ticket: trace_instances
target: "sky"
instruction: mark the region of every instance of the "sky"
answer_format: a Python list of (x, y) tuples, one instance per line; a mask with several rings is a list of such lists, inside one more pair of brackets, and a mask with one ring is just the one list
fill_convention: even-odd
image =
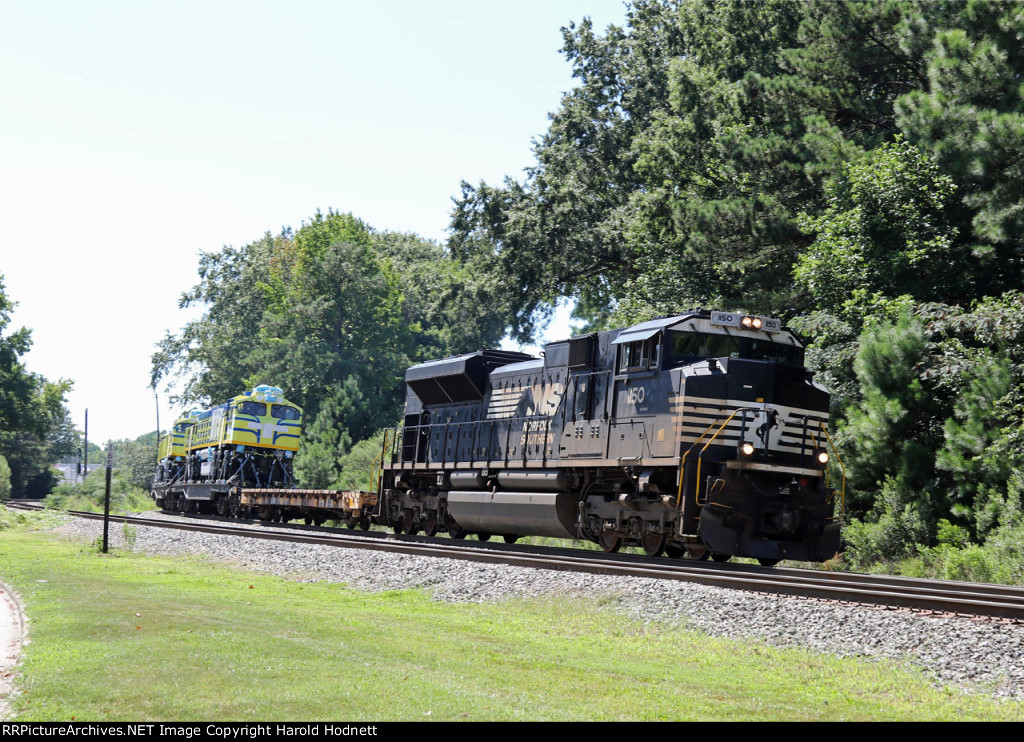
[[(80, 429), (88, 407), (90, 441), (136, 437), (157, 427), (149, 361), (158, 341), (201, 313), (201, 308), (179, 308), (179, 296), (197, 282), (198, 256), (230, 245), (239, 247), (285, 226), (298, 228), (318, 210), (350, 212), (378, 230), (408, 231), (443, 242), (460, 181), (497, 183), (507, 175), (519, 179), (533, 160), (530, 148), (573, 83), (570, 65), (561, 54), (561, 27), (589, 16), (598, 30), (625, 22), (622, 0), (361, 0), (245, 2), (0, 0), (0, 211), (6, 236), (0, 245), (0, 272), (7, 297), (17, 303), (9, 328), (30, 327), (34, 346), (22, 359), (29, 370), (53, 380), (64, 378), (75, 382), (67, 404)], [(158, 388), (161, 428), (177, 416), (162, 385)], [(551, 337), (568, 335), (564, 311), (549, 328)]]

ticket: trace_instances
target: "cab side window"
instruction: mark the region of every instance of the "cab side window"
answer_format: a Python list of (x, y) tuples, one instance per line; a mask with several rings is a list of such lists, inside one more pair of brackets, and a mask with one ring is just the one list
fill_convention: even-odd
[(623, 344), (620, 349), (620, 358), (619, 371), (644, 370), (658, 367), (660, 345), (659, 336), (644, 340)]

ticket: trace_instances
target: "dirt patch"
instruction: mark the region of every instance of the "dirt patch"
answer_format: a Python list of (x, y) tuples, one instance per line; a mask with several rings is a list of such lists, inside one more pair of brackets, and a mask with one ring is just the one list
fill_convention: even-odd
[(22, 649), (25, 642), (25, 618), (16, 595), (6, 584), (0, 582), (0, 720), (10, 719), (12, 701), (14, 693), (13, 683), (15, 676), (15, 669), (22, 656)]

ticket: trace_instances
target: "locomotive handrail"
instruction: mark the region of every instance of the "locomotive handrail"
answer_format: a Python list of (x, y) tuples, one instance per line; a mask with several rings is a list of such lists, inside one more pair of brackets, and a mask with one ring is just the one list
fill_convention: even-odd
[[(845, 466), (839, 453), (838, 449), (823, 422), (819, 422), (819, 428), (825, 435), (831, 449), (835, 455), (840, 467), (842, 475), (842, 479), (840, 493), (840, 512), (839, 519), (845, 518), (845, 485), (846, 477)], [(828, 486), (830, 471), (826, 466), (825, 473), (825, 485)]]
[(682, 454), (680, 461), (680, 466), (679, 481), (676, 506), (677, 508), (681, 506), (682, 497), (685, 478), (685, 461), (691, 451), (702, 441), (709, 431), (713, 428), (717, 421), (713, 421), (701, 434), (685, 453)]
[[(383, 461), (385, 453), (388, 447), (388, 435), (391, 429), (384, 430), (384, 439), (381, 451), (373, 460), (371, 467), (371, 481), (375, 490), (379, 493), (383, 474)], [(397, 428), (395, 428), (395, 435), (392, 439), (392, 442), (397, 436)]]
[(747, 411), (756, 411), (758, 408), (738, 408), (731, 413), (701, 450), (698, 456), (697, 473), (697, 489), (695, 495), (695, 501), (699, 504), (701, 484), (700, 475), (703, 454), (707, 449), (721, 433), (732, 419), (741, 411), (744, 413), (744, 422)]

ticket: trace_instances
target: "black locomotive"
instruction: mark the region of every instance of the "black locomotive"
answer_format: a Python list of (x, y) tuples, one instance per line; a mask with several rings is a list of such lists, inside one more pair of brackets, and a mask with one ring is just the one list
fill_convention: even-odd
[(546, 345), (541, 359), (515, 352), (489, 350), (420, 364), (408, 369), (404, 425), (387, 435), (380, 484), (381, 517), (399, 533), (447, 531), (452, 537), (501, 535), (509, 542), (526, 535), (589, 539), (611, 553), (624, 545), (638, 545), (648, 554), (724, 559), (744, 555), (772, 565), (783, 558), (819, 562), (837, 554), (842, 516), (842, 495), (829, 485), (828, 393), (803, 365), (804, 347), (794, 334), (772, 318), (698, 310), (613, 331), (586, 334)]

